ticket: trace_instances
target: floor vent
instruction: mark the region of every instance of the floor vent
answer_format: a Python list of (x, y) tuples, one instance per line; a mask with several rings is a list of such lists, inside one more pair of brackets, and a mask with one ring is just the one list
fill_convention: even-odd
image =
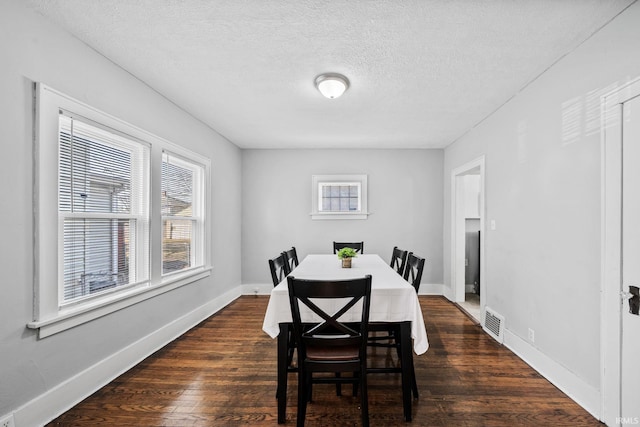
[(490, 335), (500, 343), (503, 344), (504, 322), (504, 317), (498, 314), (492, 310), (485, 306), (485, 312), (483, 324), (483, 329)]

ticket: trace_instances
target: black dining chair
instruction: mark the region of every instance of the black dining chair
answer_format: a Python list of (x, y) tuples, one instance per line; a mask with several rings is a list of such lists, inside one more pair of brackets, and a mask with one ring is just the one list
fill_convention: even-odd
[(288, 264), (283, 253), (280, 254), (280, 255), (274, 258), (268, 260), (271, 275), (274, 287), (278, 285), (290, 272), (288, 268)]
[[(312, 400), (312, 385), (320, 383), (335, 383), (339, 394), (342, 383), (352, 383), (354, 397), (360, 389), (362, 426), (369, 427), (367, 379), (367, 354), (366, 347), (369, 319), (371, 288), (371, 274), (361, 278), (335, 281), (298, 279), (292, 276), (287, 276), (293, 324), (293, 328), (298, 350), (298, 400), (297, 427), (303, 427), (305, 422), (307, 402)], [(360, 321), (345, 323), (339, 318), (361, 301)], [(301, 304), (323, 320), (311, 324), (301, 316)], [(327, 313), (322, 307), (327, 299), (338, 305), (335, 314)], [(314, 375), (318, 373), (333, 373), (333, 376)], [(351, 376), (343, 376), (342, 373), (351, 373)]]
[(394, 246), (391, 259), (390, 265), (398, 274), (402, 276), (404, 272), (406, 262), (408, 254), (408, 251), (399, 249), (397, 246)]
[(349, 247), (354, 249), (357, 253), (363, 254), (364, 252), (364, 242), (335, 242), (334, 240), (333, 245), (333, 253), (336, 254), (341, 249), (345, 247)]
[[(391, 323), (371, 323), (369, 327), (370, 335), (368, 338), (368, 347), (374, 347), (393, 348), (396, 350), (398, 361), (402, 360), (401, 350), (399, 336), (399, 327)], [(418, 293), (425, 262), (424, 258), (415, 255), (410, 251), (406, 256), (406, 266), (404, 272), (403, 278), (411, 284)], [(368, 371), (372, 373), (394, 373), (402, 372), (403, 366), (398, 367), (380, 368), (373, 368)], [(412, 384), (412, 391), (415, 398), (419, 396), (413, 363), (413, 357), (411, 357), (411, 366), (407, 367), (411, 370)]]
[(403, 278), (408, 281), (415, 289), (416, 293), (418, 293), (420, 285), (426, 259), (415, 255), (413, 252), (409, 252)]
[[(271, 275), (274, 287), (284, 280), (289, 273), (288, 264), (283, 252), (279, 256), (268, 260)], [(292, 364), (296, 347), (292, 331), (289, 331), (289, 334), (287, 338), (287, 372), (297, 372), (297, 367)]]
[(284, 257), (287, 264), (288, 272), (291, 273), (299, 264), (298, 256), (297, 253), (296, 248), (292, 246), (289, 250), (283, 252)]

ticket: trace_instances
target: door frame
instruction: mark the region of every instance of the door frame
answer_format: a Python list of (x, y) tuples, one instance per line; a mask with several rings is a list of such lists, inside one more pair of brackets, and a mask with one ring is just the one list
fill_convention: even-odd
[(462, 177), (479, 168), (480, 182), (479, 210), (480, 214), (480, 290), (480, 309), (484, 309), (486, 297), (487, 285), (485, 270), (485, 189), (485, 156), (483, 155), (451, 171), (451, 269), (450, 273), (452, 292), (452, 298), (454, 302), (463, 302), (465, 298), (465, 234), (464, 220), (462, 213), (464, 192), (461, 188)]
[(640, 77), (602, 96), (601, 102), (601, 170), (602, 187), (601, 196), (602, 203), (601, 212), (601, 327), (600, 334), (601, 364), (600, 380), (601, 384), (601, 414), (600, 419), (608, 425), (618, 425), (617, 418), (621, 416), (621, 364), (622, 302), (620, 294), (622, 281), (621, 271), (622, 255), (621, 247), (622, 239), (622, 173), (623, 111), (622, 104), (640, 95)]

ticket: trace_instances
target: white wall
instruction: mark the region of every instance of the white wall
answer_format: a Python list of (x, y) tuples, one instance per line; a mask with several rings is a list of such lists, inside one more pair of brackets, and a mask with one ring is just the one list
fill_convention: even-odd
[[(0, 1), (0, 116), (3, 163), (0, 172), (3, 192), (0, 222), (3, 226), (0, 247), (0, 262), (2, 273), (0, 307), (0, 416), (14, 411), (55, 388), (74, 379), (115, 354), (119, 354), (167, 325), (171, 325), (240, 284), (240, 208), (241, 154), (238, 148), (133, 77), (76, 39), (60, 31), (16, 1)], [(213, 273), (207, 278), (75, 328), (41, 340), (37, 339), (36, 332), (25, 327), (33, 318), (33, 237), (32, 214), (33, 208), (32, 85), (34, 81), (42, 82), (98, 109), (210, 158), (212, 162), (212, 205), (216, 208), (208, 219), (213, 235), (212, 257)], [(60, 410), (56, 407), (40, 408), (43, 412)], [(58, 392), (58, 400), (73, 398)]]
[[(378, 253), (388, 262), (394, 245), (409, 250), (427, 259), (420, 292), (429, 290), (429, 284), (441, 285), (443, 280), (442, 261), (442, 150), (243, 150), (243, 204), (242, 277), (245, 284), (271, 284), (267, 260), (278, 255), (283, 250), (295, 246), (301, 259), (309, 253), (332, 253), (332, 241), (364, 241), (365, 253)], [(316, 174), (347, 174), (368, 174), (368, 201), (371, 214), (367, 220), (311, 220), (311, 175)], [(442, 286), (435, 286), (439, 292)]]
[[(600, 230), (601, 222), (600, 161), (600, 96), (612, 88), (640, 75), (640, 4), (636, 3), (573, 52), (562, 59), (490, 117), (445, 151), (444, 167), (445, 183), (453, 169), (483, 154), (486, 158), (486, 223), (496, 220), (496, 230), (486, 230), (486, 271), (484, 275), (487, 305), (505, 316), (505, 325), (513, 347), (527, 358), (549, 361), (549, 371), (564, 370), (570, 380), (560, 380), (566, 391), (593, 412), (597, 412), (600, 383)], [(445, 187), (445, 282), (450, 285), (450, 208), (451, 188)], [(535, 330), (535, 343), (527, 343), (527, 328)]]

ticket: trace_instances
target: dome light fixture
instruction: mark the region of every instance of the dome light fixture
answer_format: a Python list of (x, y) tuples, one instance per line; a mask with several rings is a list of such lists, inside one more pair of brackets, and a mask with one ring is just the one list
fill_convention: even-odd
[(335, 73), (324, 73), (315, 78), (315, 84), (320, 93), (327, 98), (332, 99), (338, 98), (346, 91), (349, 86), (349, 80), (343, 75)]

